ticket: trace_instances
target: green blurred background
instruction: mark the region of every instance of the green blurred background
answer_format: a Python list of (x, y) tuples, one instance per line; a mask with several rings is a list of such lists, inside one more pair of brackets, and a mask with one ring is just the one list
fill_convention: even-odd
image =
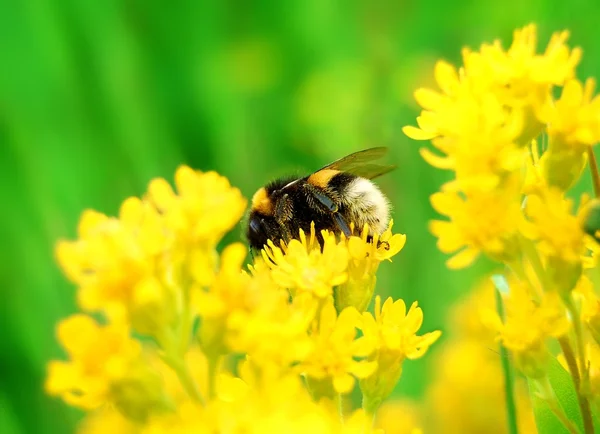
[[(287, 2), (255, 1), (147, 1), (3, 0), (0, 4), (0, 192), (2, 203), (0, 263), (0, 433), (71, 433), (78, 415), (60, 402), (43, 396), (42, 385), (47, 359), (63, 357), (54, 337), (54, 323), (75, 311), (75, 288), (64, 280), (53, 260), (53, 245), (60, 237), (74, 237), (80, 211), (89, 207), (114, 215), (124, 197), (141, 194), (151, 178), (161, 176), (171, 180), (176, 167), (183, 163), (202, 170), (213, 169), (228, 177), (248, 197), (270, 178), (289, 172), (308, 172), (357, 149), (382, 145), (391, 147), (390, 160), (401, 168), (379, 182), (394, 204), (395, 229), (408, 234), (408, 245), (392, 264), (382, 265), (378, 292), (418, 301), (426, 313), (423, 330), (446, 329), (444, 314), (454, 300), (468, 289), (482, 266), (459, 272), (447, 271), (426, 224), (434, 215), (427, 198), (448, 175), (431, 169), (418, 156), (419, 145), (402, 135), (401, 126), (413, 123), (418, 111), (411, 94), (417, 86), (432, 84), (432, 67), (438, 57), (459, 62), (460, 47), (500, 38), (509, 43), (513, 28), (537, 21), (544, 45), (553, 30), (571, 28), (573, 42), (585, 48), (579, 76), (599, 75), (600, 55), (597, 37), (600, 3), (591, 1), (554, 2), (406, 1), (335, 2), (328, 0)], [(427, 384), (426, 368), (435, 351), (423, 360), (407, 363), (397, 394), (419, 398)], [(225, 241), (241, 238), (239, 227)]]

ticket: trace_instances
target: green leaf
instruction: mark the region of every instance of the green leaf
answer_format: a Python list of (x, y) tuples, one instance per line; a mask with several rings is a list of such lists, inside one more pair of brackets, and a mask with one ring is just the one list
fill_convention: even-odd
[[(562, 366), (556, 358), (552, 357), (548, 367), (548, 374), (550, 382), (561, 406), (568, 419), (574, 422), (582, 434), (584, 432), (582, 419), (579, 408), (576, 392), (571, 376)], [(561, 422), (552, 411), (546, 402), (539, 397), (536, 382), (528, 378), (529, 390), (537, 427), (539, 433), (549, 433), (556, 434), (569, 433), (568, 429)]]

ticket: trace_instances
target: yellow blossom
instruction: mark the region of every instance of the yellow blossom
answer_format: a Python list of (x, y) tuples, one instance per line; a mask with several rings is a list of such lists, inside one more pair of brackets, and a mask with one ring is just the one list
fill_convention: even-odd
[(551, 150), (568, 149), (582, 153), (589, 147), (600, 141), (600, 97), (593, 95), (595, 88), (595, 83), (594, 79), (589, 79), (583, 84), (579, 81), (574, 79), (569, 81), (563, 86), (561, 97), (554, 104), (547, 107), (542, 119), (548, 125), (549, 145)]
[(224, 234), (230, 230), (240, 219), (245, 209), (247, 201), (243, 198), (239, 189), (232, 187), (227, 179), (213, 171), (205, 172), (195, 171), (187, 166), (180, 166), (175, 173), (176, 194), (164, 179), (155, 179), (149, 185), (148, 196), (159, 212), (164, 215), (168, 226), (179, 238), (192, 244), (202, 244), (214, 247)]
[(175, 412), (169, 412), (157, 413), (143, 426), (139, 428), (138, 434), (186, 434), (190, 433), (201, 434), (208, 434), (216, 432), (217, 428), (214, 418), (207, 409), (190, 401), (187, 401), (179, 404)]
[[(565, 198), (561, 191), (554, 188), (542, 190), (536, 195), (530, 195), (527, 199), (525, 210), (528, 220), (524, 222), (521, 228), (522, 233), (528, 238), (535, 241), (537, 249), (547, 260), (548, 273), (556, 289), (564, 293), (573, 289), (582, 271), (582, 258), (586, 251), (586, 240), (587, 236), (584, 231), (584, 215), (581, 211), (585, 206), (580, 206), (580, 212), (573, 214), (573, 204), (572, 200)], [(553, 288), (545, 288), (549, 291)]]
[[(290, 304), (287, 294), (282, 291), (276, 294), (272, 293), (268, 300), (265, 296), (252, 310), (241, 310), (231, 313), (227, 324), (228, 334), (227, 341), (230, 348), (238, 352), (244, 352), (266, 369), (271, 367), (283, 369), (305, 359), (314, 347), (308, 335), (308, 330), (316, 312), (317, 304), (315, 300), (307, 296), (296, 296)], [(260, 292), (261, 288), (253, 281), (250, 285)]]
[(365, 311), (370, 302), (375, 289), (376, 279), (376, 273), (381, 262), (389, 260), (403, 249), (406, 242), (406, 234), (392, 234), (393, 220), (391, 220), (386, 230), (381, 234), (375, 234), (370, 238), (368, 225), (365, 226), (358, 236), (351, 236), (346, 241), (349, 257), (347, 281), (335, 289), (335, 301), (336, 309), (340, 311), (349, 306), (353, 306), (361, 312)]
[[(316, 303), (310, 298), (298, 296), (290, 303), (288, 292), (276, 284), (267, 265), (257, 262), (250, 273), (243, 272), (242, 266), (247, 250), (243, 245), (237, 243), (226, 247), (221, 256), (219, 269), (212, 285), (207, 289), (193, 288), (193, 303), (202, 320), (199, 336), (204, 349), (212, 356), (232, 351), (247, 353), (266, 364), (274, 364), (281, 367), (303, 358), (309, 350), (310, 345), (307, 332), (316, 310)], [(287, 346), (287, 351), (280, 351), (283, 345)]]
[(544, 375), (546, 362), (549, 355), (546, 345), (548, 338), (558, 338), (565, 335), (570, 327), (566, 309), (556, 292), (545, 293), (542, 302), (538, 303), (533, 300), (528, 289), (521, 283), (513, 281), (510, 287), (510, 297), (504, 300), (506, 307), (506, 318), (504, 323), (492, 309), (483, 310), (483, 319), (487, 325), (496, 331), (498, 340), (513, 354), (516, 366), (528, 377), (537, 378)]
[(445, 253), (452, 253), (458, 250), (463, 249), (448, 260), (447, 265), (451, 268), (462, 268), (471, 264), (482, 252), (496, 260), (511, 259), (516, 253), (516, 235), (522, 218), (517, 193), (509, 191), (479, 192), (475, 191), (462, 195), (455, 191), (445, 190), (431, 195), (432, 206), (441, 214), (449, 217), (450, 221), (433, 220), (430, 224), (430, 229), (433, 234), (438, 237), (438, 248)]
[(217, 394), (219, 400), (213, 401), (210, 416), (217, 431), (236, 432), (240, 430), (251, 433), (279, 432), (300, 433), (308, 432), (321, 434), (345, 433), (349, 434), (371, 432), (368, 428), (370, 422), (360, 410), (352, 414), (342, 424), (335, 408), (313, 401), (298, 376), (287, 375), (280, 377), (271, 377), (257, 376), (248, 362), (240, 364), (240, 378), (225, 373), (219, 378)]
[(385, 434), (421, 434), (422, 418), (420, 408), (416, 403), (406, 400), (392, 400), (383, 404), (378, 411), (375, 424), (378, 428), (382, 429)]
[(365, 274), (377, 272), (378, 264), (386, 260), (389, 260), (403, 249), (406, 242), (406, 234), (392, 234), (393, 220), (391, 220), (386, 230), (380, 234), (375, 233), (369, 241), (369, 228), (366, 224), (359, 236), (351, 236), (348, 240), (348, 248), (352, 260), (352, 264), (357, 269), (352, 271), (352, 275), (360, 276), (361, 272)]
[(271, 240), (263, 251), (263, 256), (268, 264), (273, 264), (272, 270), (273, 278), (281, 287), (289, 289), (294, 294), (301, 292), (310, 292), (320, 299), (330, 297), (333, 292), (333, 287), (342, 284), (347, 280), (348, 252), (344, 245), (338, 243), (334, 234), (326, 231), (322, 232), (323, 240), (323, 245), (322, 249), (315, 241), (314, 226), (312, 224), (309, 239), (300, 228), (300, 239), (294, 239), (281, 248), (275, 246)]
[(360, 316), (354, 307), (345, 308), (337, 317), (334, 305), (327, 304), (322, 307), (318, 320), (314, 322), (311, 337), (314, 343), (314, 349), (299, 366), (299, 370), (307, 377), (322, 383), (327, 391), (343, 394), (349, 393), (355, 385), (355, 378), (365, 378), (373, 374), (377, 367), (377, 363), (364, 360), (358, 361), (354, 358), (363, 358), (369, 355), (374, 349), (372, 343), (363, 337), (356, 339), (356, 329)]
[(522, 226), (527, 237), (538, 242), (538, 247), (543, 254), (554, 258), (558, 258), (567, 262), (579, 262), (585, 248), (582, 216), (573, 215), (573, 200), (564, 197), (562, 192), (556, 189), (549, 189), (538, 195), (530, 195), (527, 200), (525, 209), (530, 221)]
[(581, 48), (570, 49), (565, 43), (570, 34), (566, 31), (554, 33), (543, 54), (537, 54), (537, 28), (533, 23), (522, 28), (515, 30), (512, 43), (509, 49), (505, 51), (500, 41), (496, 40), (493, 44), (482, 44), (481, 48), (477, 53), (468, 49), (463, 49), (463, 59), (465, 66), (465, 75), (478, 85), (478, 91), (490, 90), (497, 94), (506, 105), (513, 107), (530, 107), (535, 112), (539, 112), (548, 101), (548, 93), (553, 85), (561, 85), (567, 80), (574, 76), (575, 68), (581, 59)]
[(77, 429), (77, 434), (104, 434), (109, 433), (132, 434), (138, 434), (138, 425), (127, 418), (112, 406), (106, 405), (88, 415), (79, 425)]
[[(537, 30), (533, 24), (515, 31), (512, 45), (506, 52), (499, 41), (482, 45), (479, 51), (463, 48), (464, 67), (458, 71), (451, 65), (440, 60), (435, 66), (435, 78), (442, 93), (427, 89), (418, 89), (414, 96), (424, 110), (418, 120), (419, 128), (407, 127), (403, 129), (406, 135), (417, 140), (437, 139), (432, 143), (449, 157), (440, 159), (425, 149), (422, 155), (436, 167), (455, 168), (459, 160), (468, 157), (468, 153), (457, 151), (461, 148), (473, 152), (478, 152), (482, 147), (488, 151), (481, 153), (484, 159), (470, 157), (470, 162), (496, 161), (496, 163), (484, 163), (482, 167), (514, 167), (514, 159), (519, 156), (511, 151), (515, 141), (524, 144), (540, 132), (542, 125), (532, 114), (542, 112), (548, 104), (550, 90), (553, 85), (560, 85), (574, 76), (574, 70), (581, 56), (581, 49), (570, 50), (566, 45), (567, 32), (555, 33), (543, 54), (536, 54)], [(459, 179), (463, 177), (463, 170), (456, 170)], [(496, 133), (492, 133), (494, 127), (498, 129)], [(462, 155), (457, 160), (456, 154)], [(470, 164), (473, 169), (477, 164)]]
[[(457, 179), (451, 184), (453, 188), (470, 189), (474, 187), (490, 189), (494, 188), (501, 182), (504, 175), (519, 169), (524, 157), (523, 151), (516, 141), (523, 127), (520, 113), (508, 111), (494, 95), (490, 94), (479, 96), (464, 94), (457, 100), (448, 100), (442, 111), (438, 108), (435, 115), (435, 128), (439, 130), (437, 136), (432, 141), (433, 146), (444, 155), (440, 156), (423, 147), (420, 151), (422, 157), (434, 167), (454, 170)], [(414, 129), (405, 126), (405, 133), (415, 139)], [(428, 125), (421, 119), (426, 115), (422, 114), (418, 119), (421, 124)], [(421, 100), (426, 97), (417, 92), (416, 97)]]
[[(56, 249), (57, 259), (68, 277), (79, 286), (79, 302), (85, 310), (104, 310), (112, 314), (126, 314), (132, 306), (137, 285), (154, 272), (154, 259), (167, 244), (166, 239), (160, 235), (162, 231), (151, 210), (136, 199), (132, 198), (124, 202), (121, 211), (123, 220), (108, 217), (102, 214), (89, 210), (82, 214), (78, 228), (79, 239), (73, 242), (63, 241), (59, 242)], [(144, 221), (148, 224), (132, 228), (130, 213), (139, 214), (146, 214)]]
[(375, 301), (374, 316), (368, 312), (363, 313), (362, 321), (360, 326), (366, 339), (373, 343), (375, 347), (375, 351), (368, 359), (377, 363), (377, 371), (372, 375), (361, 380), (360, 384), (363, 395), (363, 403), (369, 411), (375, 411), (381, 402), (390, 395), (398, 381), (402, 372), (402, 364), (405, 359), (416, 359), (422, 357), (428, 349), (441, 335), (441, 331), (436, 331), (419, 336), (416, 335), (423, 322), (423, 311), (418, 307), (417, 302), (413, 303), (408, 311), (403, 300), (393, 301), (390, 296), (381, 307), (381, 297), (376, 296)]
[(48, 375), (45, 386), (48, 393), (62, 397), (67, 403), (86, 409), (93, 409), (111, 401), (128, 417), (135, 420), (144, 419), (149, 411), (163, 406), (161, 385), (158, 376), (146, 366), (141, 357), (141, 344), (131, 338), (127, 329), (116, 325), (100, 326), (90, 317), (83, 315), (75, 315), (61, 322), (58, 327), (58, 338), (70, 357), (70, 362), (52, 361), (48, 367)]

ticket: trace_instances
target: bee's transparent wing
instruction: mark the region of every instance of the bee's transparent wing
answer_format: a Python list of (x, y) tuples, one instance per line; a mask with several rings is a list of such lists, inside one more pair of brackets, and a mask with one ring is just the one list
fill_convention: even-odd
[(397, 168), (397, 165), (386, 165), (373, 162), (383, 157), (388, 151), (388, 147), (376, 147), (353, 153), (344, 157), (320, 169), (318, 171), (329, 169), (345, 172), (368, 179), (373, 179), (389, 172)]

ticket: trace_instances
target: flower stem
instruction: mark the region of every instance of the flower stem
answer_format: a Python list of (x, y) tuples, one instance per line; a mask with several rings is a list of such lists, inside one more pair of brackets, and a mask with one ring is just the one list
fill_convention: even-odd
[(597, 163), (593, 149), (590, 147), (588, 147), (587, 152), (593, 183), (594, 191), (597, 198), (600, 198), (600, 175), (598, 169)]
[(208, 393), (209, 399), (213, 399), (215, 395), (216, 391), (216, 377), (221, 357), (219, 356), (208, 356), (208, 376), (209, 388)]
[[(520, 246), (527, 259), (535, 273), (541, 286), (543, 291), (548, 292), (552, 290), (553, 286), (552, 282), (548, 278), (546, 271), (538, 253), (535, 247), (530, 240), (529, 240), (521, 236), (520, 241)], [(537, 294), (540, 296), (543, 294)]]
[[(500, 356), (502, 363), (502, 368), (504, 376), (505, 390), (505, 400), (507, 416), (508, 432), (510, 434), (518, 434), (517, 416), (517, 412), (514, 397), (514, 374), (511, 366), (508, 352), (504, 345), (500, 344)], [(504, 321), (504, 309), (501, 295), (498, 289), (496, 289), (495, 293), (498, 316)]]
[(559, 339), (560, 345), (571, 374), (577, 393), (578, 401), (584, 422), (584, 428), (586, 434), (594, 432), (593, 420), (592, 418), (589, 400), (587, 398), (581, 391), (581, 379), (579, 373), (576, 359), (571, 346), (566, 336)]
[(179, 326), (179, 350), (180, 354), (185, 355), (189, 347), (191, 334), (192, 320), (192, 315), (190, 301), (190, 290), (189, 285), (184, 285), (182, 292), (182, 301), (183, 305), (182, 307), (181, 318)]
[(566, 338), (559, 339), (559, 342), (573, 379), (577, 395), (578, 401), (584, 424), (584, 429), (586, 434), (595, 433), (594, 428), (589, 401), (585, 393), (589, 388), (589, 375), (588, 368), (585, 364), (586, 359), (583, 341), (583, 332), (579, 313), (574, 303), (571, 295), (563, 299), (570, 314), (573, 319), (577, 350), (580, 366), (578, 370), (577, 360), (570, 344)]
[(337, 404), (340, 420), (343, 425), (344, 423), (344, 410), (343, 395), (342, 395), (338, 393), (335, 398)]
[(182, 355), (178, 351), (178, 342), (174, 333), (170, 330), (166, 330), (156, 338), (164, 353), (162, 357), (164, 361), (176, 374), (185, 390), (192, 399), (204, 405), (205, 405), (204, 399), (200, 393), (198, 388), (192, 376)]
[(196, 384), (185, 362), (179, 362), (173, 361), (169, 364), (176, 373), (184, 388), (191, 398), (205, 406), (205, 402), (204, 399), (200, 393)]

